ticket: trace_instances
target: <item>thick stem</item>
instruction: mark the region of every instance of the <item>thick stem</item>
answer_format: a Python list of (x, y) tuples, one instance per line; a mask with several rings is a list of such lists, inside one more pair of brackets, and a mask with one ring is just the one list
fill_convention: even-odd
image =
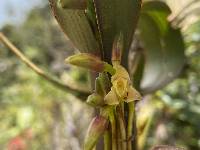
[[(121, 150), (122, 148), (121, 136), (121, 132), (117, 132), (117, 146), (118, 150)], [(120, 127), (118, 122), (117, 125), (117, 131), (120, 131)]]
[(107, 130), (106, 131), (104, 134), (104, 150), (111, 150), (112, 145), (111, 144), (112, 140), (111, 142), (111, 134), (109, 130), (110, 128)]
[(123, 112), (121, 106), (120, 104), (117, 108), (117, 115), (120, 129), (121, 137), (121, 139), (117, 139), (121, 141), (121, 144), (122, 150), (126, 150), (127, 145), (125, 144), (127, 144), (126, 141), (126, 128), (124, 119)]
[(132, 146), (133, 132), (134, 120), (135, 116), (134, 118), (135, 114), (135, 106), (134, 102), (130, 102), (128, 105), (129, 111), (128, 119), (127, 134), (127, 150), (132, 150)]

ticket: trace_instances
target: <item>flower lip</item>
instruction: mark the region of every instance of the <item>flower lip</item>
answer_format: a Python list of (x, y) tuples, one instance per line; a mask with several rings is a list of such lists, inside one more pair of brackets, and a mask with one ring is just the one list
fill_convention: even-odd
[(114, 68), (116, 69), (116, 73), (111, 77), (112, 87), (110, 92), (105, 96), (104, 100), (106, 104), (111, 105), (117, 105), (122, 101), (124, 101), (128, 103), (134, 101), (143, 99), (142, 98), (142, 97), (138, 91), (132, 86), (129, 75), (125, 68), (120, 65), (115, 65)]
[(124, 78), (120, 77), (119, 78), (113, 81), (113, 86), (117, 94), (120, 98), (122, 98), (126, 96), (128, 91), (128, 80)]

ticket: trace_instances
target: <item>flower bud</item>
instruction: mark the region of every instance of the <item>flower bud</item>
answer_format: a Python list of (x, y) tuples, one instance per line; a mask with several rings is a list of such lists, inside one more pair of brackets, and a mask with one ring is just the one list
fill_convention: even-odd
[(116, 70), (114, 75), (112, 77), (112, 81), (113, 83), (115, 79), (116, 80), (118, 78), (123, 78), (128, 80), (129, 82), (130, 80), (129, 73), (127, 71), (124, 67), (120, 65), (115, 65), (117, 66), (114, 66), (115, 71)]
[(81, 53), (79, 54), (78, 54), (68, 57), (65, 61), (70, 64), (74, 65), (88, 69), (98, 72), (108, 72), (112, 74), (116, 71), (112, 68), (112, 66), (105, 62), (100, 60), (97, 56), (90, 54), (85, 53)]
[(111, 87), (111, 83), (107, 74), (106, 73), (102, 73), (98, 75), (100, 76), (96, 78), (95, 85), (95, 91), (100, 95), (104, 97), (109, 91)]
[(83, 10), (86, 9), (87, 5), (87, 4), (86, 0), (59, 0), (60, 3), (62, 8), (71, 9), (79, 9)]
[(88, 97), (86, 102), (90, 105), (96, 107), (105, 105), (104, 104), (104, 102), (103, 97), (96, 93), (94, 93), (89, 96)]
[(101, 116), (98, 116), (94, 118), (90, 124), (85, 138), (84, 145), (84, 150), (92, 150), (96, 144), (101, 135), (103, 134), (108, 126), (108, 119), (105, 118)]
[(112, 56), (112, 61), (113, 65), (117, 62), (119, 64), (120, 64), (122, 55), (123, 45), (123, 37), (121, 33), (120, 35), (116, 37), (113, 43)]

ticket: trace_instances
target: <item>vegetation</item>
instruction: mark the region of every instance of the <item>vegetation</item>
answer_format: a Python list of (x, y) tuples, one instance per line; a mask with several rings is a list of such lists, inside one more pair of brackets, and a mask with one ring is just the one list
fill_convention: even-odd
[[(88, 4), (65, 0), (61, 1), (51, 0), (51, 6), (58, 22), (69, 39), (66, 39), (55, 23), (48, 6), (36, 9), (31, 12), (24, 24), (18, 27), (6, 25), (3, 29), (0, 38), (3, 44), (0, 48), (2, 52), (0, 66), (1, 77), (0, 82), (1, 93), (0, 100), (1, 124), (0, 145), (6, 149), (13, 150), (12, 146), (18, 145), (25, 149), (80, 149), (91, 150), (96, 144), (96, 149), (103, 149), (102, 136), (104, 140), (104, 149), (136, 149), (140, 150), (149, 148), (155, 145), (172, 145), (189, 149), (199, 149), (199, 127), (200, 113), (198, 108), (200, 104), (199, 83), (200, 66), (199, 61), (200, 24), (197, 11), (192, 7), (200, 6), (198, 1), (192, 1), (177, 13), (169, 7), (167, 2), (153, 1), (144, 1), (140, 10), (141, 1), (137, 0), (132, 1), (126, 0), (122, 3), (115, 1), (94, 1), (94, 5), (88, 0)], [(66, 59), (66, 62), (86, 69), (77, 68), (70, 65), (65, 65), (63, 60), (75, 51), (74, 46), (80, 53)], [(20, 62), (11, 52), (15, 53), (24, 62), (40, 76), (38, 76)], [(197, 20), (192, 23), (188, 20), (196, 15)], [(132, 37), (135, 29), (135, 34), (133, 40)]]

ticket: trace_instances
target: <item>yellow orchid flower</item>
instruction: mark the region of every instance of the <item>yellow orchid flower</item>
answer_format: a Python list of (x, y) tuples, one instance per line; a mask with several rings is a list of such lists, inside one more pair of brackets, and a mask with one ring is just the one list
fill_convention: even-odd
[(128, 73), (124, 67), (118, 64), (116, 64), (113, 66), (116, 71), (116, 73), (111, 77), (112, 87), (110, 92), (105, 96), (104, 100), (106, 104), (111, 105), (118, 105), (121, 101), (130, 102), (137, 100), (141, 100), (142, 98), (139, 92), (131, 85), (131, 81)]

